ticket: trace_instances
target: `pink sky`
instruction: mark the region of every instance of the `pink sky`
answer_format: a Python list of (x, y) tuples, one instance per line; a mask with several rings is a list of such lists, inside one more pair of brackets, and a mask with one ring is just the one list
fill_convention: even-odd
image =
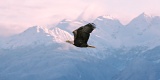
[(147, 14), (160, 16), (160, 5), (159, 7), (160, 0), (113, 0), (0, 0), (0, 36), (5, 36), (20, 32), (29, 27), (36, 25), (40, 25), (44, 26), (50, 24), (52, 24), (65, 18), (69, 19), (73, 19), (73, 20), (79, 17), (79, 16), (82, 12), (85, 14), (81, 15), (83, 19), (88, 20), (91, 18), (96, 18), (97, 16), (104, 15), (110, 15), (120, 20), (123, 24), (127, 24), (129, 21), (143, 12), (147, 13)]

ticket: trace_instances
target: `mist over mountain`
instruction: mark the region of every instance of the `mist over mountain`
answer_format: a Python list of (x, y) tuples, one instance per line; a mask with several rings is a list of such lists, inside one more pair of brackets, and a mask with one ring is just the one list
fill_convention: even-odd
[(54, 26), (49, 29), (47, 27), (35, 26), (29, 28), (23, 32), (19, 34), (12, 36), (8, 38), (1, 38), (0, 43), (0, 80), (160, 80), (160, 71), (159, 67), (160, 59), (160, 31), (159, 33), (160, 27), (160, 16), (149, 16), (143, 13), (138, 16), (134, 18), (131, 22), (126, 25), (121, 24), (119, 20), (113, 17), (109, 16), (98, 16), (95, 20), (91, 21), (96, 24), (96, 28), (91, 34), (88, 44), (95, 46), (97, 48), (79, 48), (65, 42), (67, 40), (73, 40), (73, 36), (72, 31), (90, 22), (82, 20), (69, 20), (65, 19), (61, 21), (55, 26)]

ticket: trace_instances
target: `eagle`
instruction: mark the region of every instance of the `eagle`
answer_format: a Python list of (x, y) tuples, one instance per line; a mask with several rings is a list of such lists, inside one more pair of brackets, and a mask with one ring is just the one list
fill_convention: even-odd
[(85, 25), (80, 27), (72, 32), (74, 36), (74, 41), (73, 45), (77, 46), (78, 47), (95, 47), (93, 46), (89, 46), (87, 43), (89, 39), (90, 35), (90, 34), (96, 27), (97, 26), (93, 23), (89, 23)]

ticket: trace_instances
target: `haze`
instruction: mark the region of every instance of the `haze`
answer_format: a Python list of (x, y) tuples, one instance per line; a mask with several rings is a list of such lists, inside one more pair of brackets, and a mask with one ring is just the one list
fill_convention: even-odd
[(148, 13), (146, 14), (160, 16), (160, 7), (159, 5), (160, 1), (158, 0), (110, 0), (0, 0), (0, 36), (6, 36), (13, 35), (13, 34), (21, 32), (27, 28), (36, 25), (44, 26), (54, 24), (63, 19), (71, 19), (73, 20), (78, 18), (83, 19), (87, 21), (91, 21), (95, 19), (97, 16), (106, 15), (110, 15), (120, 20), (123, 24), (127, 24), (129, 21), (143, 12)]

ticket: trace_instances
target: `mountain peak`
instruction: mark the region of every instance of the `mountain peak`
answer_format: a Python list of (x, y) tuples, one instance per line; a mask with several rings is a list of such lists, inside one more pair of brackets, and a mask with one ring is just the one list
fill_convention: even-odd
[[(153, 18), (153, 16), (147, 14), (143, 12), (144, 13), (141, 13), (138, 17), (134, 18), (138, 21), (140, 20), (141, 22), (142, 20), (145, 21), (150, 22)], [(134, 20), (134, 19), (133, 18), (133, 20)]]
[(149, 25), (151, 22), (153, 18), (152, 16), (148, 15), (147, 14), (143, 12), (144, 13), (142, 13), (131, 21), (128, 25), (133, 24), (131, 25), (140, 24), (141, 26), (144, 25), (142, 26), (146, 25)]
[(99, 24), (101, 26), (107, 26), (109, 25), (112, 26), (110, 25), (115, 26), (122, 26), (122, 25), (119, 20), (111, 16), (107, 15), (103, 16), (100, 16), (93, 21), (95, 24)]
[(144, 13), (142, 13), (137, 17), (149, 18), (153, 17), (149, 15), (143, 12)]
[(26, 32), (31, 33), (37, 33), (44, 32), (48, 32), (48, 29), (40, 26), (34, 26), (32, 27), (31, 27), (24, 31), (26, 34)]
[(108, 19), (113, 19), (111, 20), (115, 19), (115, 18), (109, 15), (105, 15), (101, 17)]
[(103, 15), (105, 16), (100, 16), (96, 19), (100, 20), (104, 20), (107, 19), (111, 20), (115, 20), (117, 19), (109, 15)]
[(68, 19), (64, 19), (59, 23), (65, 23), (70, 22), (72, 21)]

